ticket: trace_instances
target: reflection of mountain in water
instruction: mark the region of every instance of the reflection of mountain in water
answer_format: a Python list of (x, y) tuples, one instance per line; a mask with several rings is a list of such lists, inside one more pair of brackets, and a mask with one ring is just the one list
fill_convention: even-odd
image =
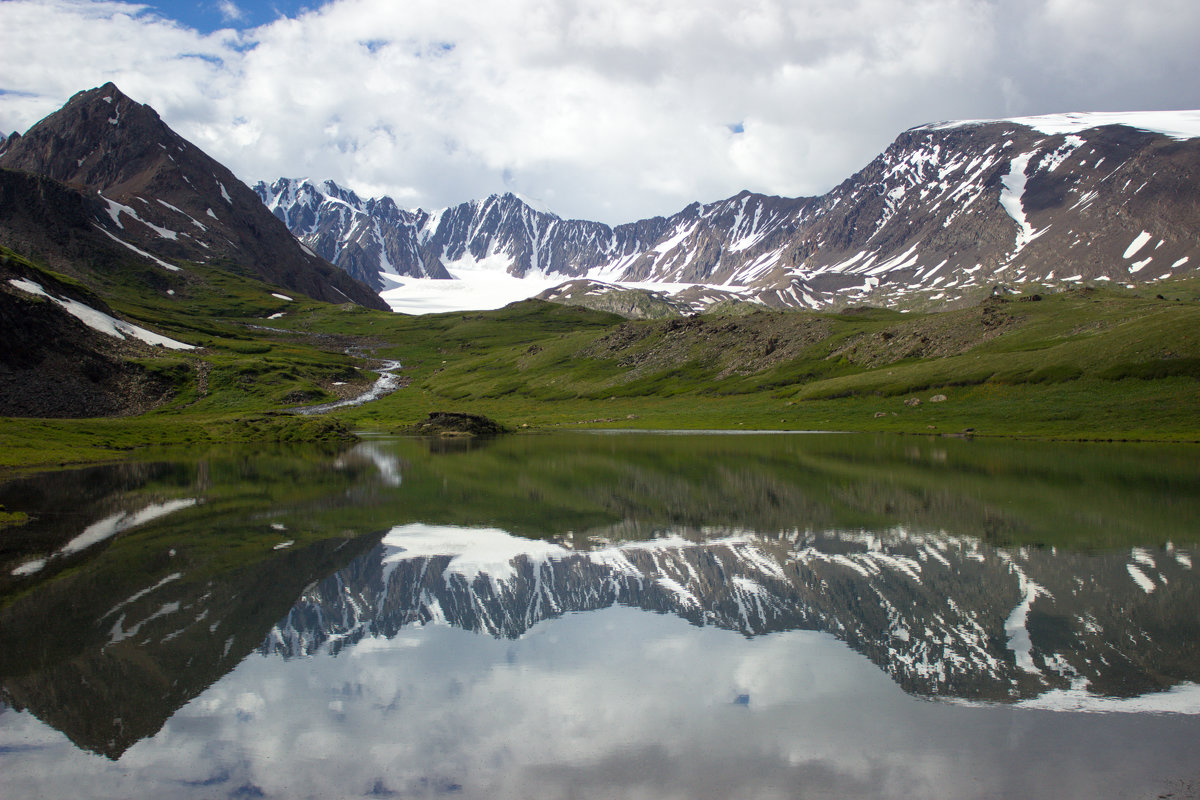
[[(34, 714), (86, 749), (117, 758), (252, 652), (334, 652), (359, 639), (434, 620), (498, 636), (517, 637), (538, 621), (571, 612), (625, 604), (753, 635), (796, 628), (827, 631), (866, 656), (913, 693), (979, 699), (1055, 698), (1046, 689), (1086, 682), (1093, 692), (1125, 697), (1198, 679), (1200, 652), (1193, 551), (1129, 549), (1110, 555), (990, 548), (984, 541), (1058, 542), (1085, 548), (1193, 536), (1200, 482), (1194, 449), (1073, 448), (1027, 444), (816, 437), (547, 437), (506, 438), (467, 453), (430, 453), (422, 441), (371, 442), (347, 452), (220, 449), (184, 461), (124, 465), (25, 478), (0, 487), (0, 503), (33, 518), (0, 540), (0, 703)], [(800, 521), (810, 530), (887, 530), (891, 533), (748, 534), (744, 530), (786, 530)], [(915, 530), (952, 530), (979, 538), (905, 535)], [(561, 542), (519, 538), (478, 525), (492, 525)], [(463, 526), (433, 529), (415, 519)]]
[(377, 548), (308, 590), (262, 645), (262, 651), (297, 657), (324, 649), (334, 653), (366, 636), (393, 636), (406, 625), (440, 622), (495, 636), (517, 637), (542, 619), (619, 604), (678, 615), (698, 625), (713, 625), (751, 635), (803, 628), (831, 633), (871, 659), (911, 693), (984, 700), (1016, 700), (1038, 696), (1050, 689), (1086, 686), (1092, 694), (1129, 697), (1200, 679), (1200, 585), (1192, 569), (1192, 554), (1170, 548), (1091, 555), (1041, 549), (999, 550), (972, 539), (906, 533), (796, 532), (770, 536), (732, 532), (699, 544), (678, 536), (581, 552), (544, 541), (518, 539), (496, 530), (437, 529), (416, 525), (394, 529)]
[[(208, 579), (192, 577), (187, 565), (116, 603), (111, 601), (111, 575), (62, 582), (43, 591), (32, 609), (16, 603), (0, 612), (0, 627), (7, 641), (0, 653), (0, 701), (20, 710), (27, 709), (66, 734), (76, 745), (116, 759), (132, 744), (155, 733), (176, 710), (236, 666), (256, 644), (304, 585), (344, 563), (347, 552), (359, 551), (371, 537), (356, 540), (329, 539), (302, 548), (282, 550), (276, 558)], [(80, 625), (80, 617), (89, 617), (90, 624)]]

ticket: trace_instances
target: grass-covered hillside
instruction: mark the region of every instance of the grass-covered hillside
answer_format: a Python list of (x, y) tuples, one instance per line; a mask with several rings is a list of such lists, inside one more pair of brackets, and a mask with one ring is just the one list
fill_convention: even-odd
[[(436, 410), (484, 414), (513, 429), (594, 427), (860, 430), (1092, 439), (1200, 440), (1200, 280), (1162, 283), (1134, 290), (1106, 286), (988, 299), (974, 307), (939, 314), (855, 309), (836, 314), (767, 311), (638, 321), (577, 307), (528, 300), (497, 311), (412, 317), (319, 302), (265, 284), (227, 264), (185, 264), (175, 272), (132, 260), (98, 269), (57, 270), (7, 249), (0, 251), (0, 305), (6, 328), (22, 329), (52, 315), (53, 301), (20, 291), (10, 281), (26, 280), (197, 348), (177, 351), (103, 336), (68, 318), (54, 330), (26, 332), (30, 341), (70, 339), (109, 360), (94, 368), (120, 398), (123, 386), (138, 386), (138, 400), (100, 418), (79, 412), (0, 419), (0, 466), (13, 467), (113, 458), (146, 445), (200, 442), (343, 438), (357, 430), (400, 431)], [(296, 416), (287, 410), (355, 395), (369, 388), (383, 359), (402, 361), (400, 389), (374, 402), (313, 417)], [(8, 345), (0, 376), (7, 392), (54, 392), (55, 380), (71, 377), (61, 358), (56, 378)], [(120, 365), (120, 381), (105, 373), (108, 363)]]
[(1096, 289), (988, 300), (975, 307), (946, 313), (906, 314), (867, 309), (831, 314), (777, 312), (630, 322), (587, 311), (526, 302), (492, 313), (395, 319), (387, 354), (405, 362), (411, 385), (387, 399), (343, 415), (352, 426), (374, 428), (406, 423), (433, 409), (468, 410), (493, 416), (512, 426), (566, 426), (874, 430), (1084, 438), (1197, 439), (1200, 432), (1200, 284), (1188, 282), (1135, 291)]

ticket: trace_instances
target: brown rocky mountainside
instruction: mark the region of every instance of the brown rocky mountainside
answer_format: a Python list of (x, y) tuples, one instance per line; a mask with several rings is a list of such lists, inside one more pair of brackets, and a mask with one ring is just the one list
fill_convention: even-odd
[[(0, 414), (7, 416), (55, 418), (122, 415), (147, 411), (172, 395), (171, 381), (144, 368), (137, 359), (157, 354), (160, 350), (133, 337), (120, 338), (100, 332), (61, 308), (62, 304), (75, 304), (115, 318), (114, 314), (102, 299), (81, 287), (26, 268), (19, 262), (0, 253), (0, 373)], [(17, 286), (33, 287), (60, 302), (37, 296)]]
[(976, 302), (998, 284), (1015, 290), (1024, 284), (1069, 287), (1096, 281), (1132, 284), (1194, 274), (1200, 255), (1200, 111), (1066, 114), (1016, 119), (942, 123), (906, 130), (873, 161), (822, 196), (787, 198), (746, 192), (710, 203), (694, 203), (675, 214), (612, 227), (596, 222), (560, 219), (507, 193), (441, 210), (396, 211), (388, 198), (363, 201), (338, 185), (285, 179), (255, 186), (264, 203), (308, 246), (376, 286), (381, 275), (429, 277), (482, 262), (520, 278), (529, 274), (559, 275), (564, 282), (546, 299), (595, 305), (598, 295), (622, 291), (621, 283), (661, 283), (674, 301), (698, 312), (735, 297), (776, 307), (834, 309), (863, 304), (894, 307), (953, 308)]
[[(384, 311), (388, 307), (373, 291), (304, 248), (261, 203), (255, 194), (222, 165), (170, 129), (149, 106), (136, 103), (110, 84), (76, 94), (60, 109), (21, 134), (6, 139), (0, 157), (0, 169), (50, 178), (61, 186), (42, 183), (34, 189), (27, 177), (5, 174), (3, 202), (0, 206), (0, 240), (29, 255), (53, 263), (61, 254), (57, 247), (65, 242), (92, 246), (90, 228), (118, 249), (137, 252), (150, 260), (204, 262), (244, 271), (268, 282), (331, 303), (351, 302)], [(70, 207), (71, 224), (57, 217), (60, 201)], [(38, 216), (26, 207), (31, 199), (47, 213)], [(46, 193), (58, 195), (59, 201), (46, 203)], [(82, 197), (66, 199), (74, 189)]]

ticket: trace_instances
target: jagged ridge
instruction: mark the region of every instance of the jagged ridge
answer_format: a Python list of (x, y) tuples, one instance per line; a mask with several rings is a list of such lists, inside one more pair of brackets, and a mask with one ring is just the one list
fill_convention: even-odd
[[(694, 203), (678, 213), (618, 226), (562, 218), (533, 209), (513, 194), (505, 194), (435, 212), (401, 212), (389, 199), (362, 201), (335, 184), (285, 179), (255, 188), (261, 198), (307, 245), (380, 288), (384, 284), (370, 273), (445, 278), (441, 269), (483, 262), (518, 277), (539, 274), (621, 283), (642, 282), (698, 284), (731, 290), (744, 299), (779, 307), (829, 308), (858, 303), (898, 305), (917, 295), (942, 305), (962, 302), (999, 284), (1015, 287), (1026, 283), (1135, 282), (1191, 273), (1200, 262), (1194, 232), (1200, 225), (1200, 197), (1194, 177), (1200, 167), (1200, 114), (1184, 111), (1174, 115), (1094, 115), (938, 124), (908, 130), (874, 161), (821, 198), (779, 198), (747, 192), (710, 204)], [(692, 298), (692, 309), (729, 298)]]

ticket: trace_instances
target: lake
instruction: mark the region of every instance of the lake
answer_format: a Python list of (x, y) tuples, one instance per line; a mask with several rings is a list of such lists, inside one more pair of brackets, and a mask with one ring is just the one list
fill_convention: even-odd
[(663, 434), (599, 432), (516, 436), (487, 440), (370, 438), (348, 449), (266, 447), (147, 453), (140, 461), (22, 477), (0, 486), (0, 505), (32, 519), (0, 533), (0, 796), (7, 798), (441, 797), (482, 798), (1148, 798), (1200, 796), (1200, 490), (1200, 446), (1077, 444), (835, 434)]

